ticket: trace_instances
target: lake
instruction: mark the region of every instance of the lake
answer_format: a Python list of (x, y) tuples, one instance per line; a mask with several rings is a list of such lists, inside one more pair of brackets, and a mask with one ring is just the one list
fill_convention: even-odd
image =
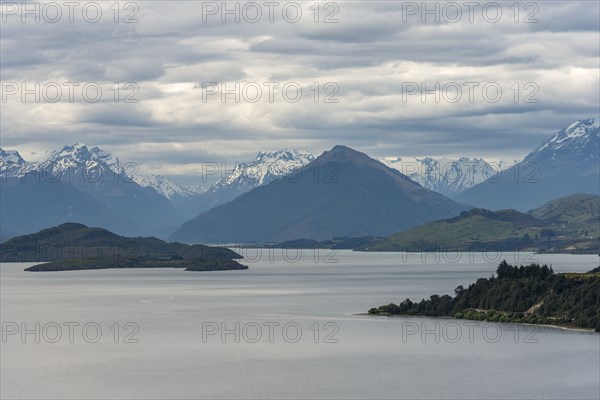
[(112, 270), (34, 273), (22, 271), (31, 264), (4, 263), (0, 268), (2, 337), (1, 350), (1, 398), (130, 398), (157, 399), (176, 398), (279, 399), (448, 398), (491, 399), (508, 398), (567, 399), (600, 397), (600, 334), (579, 331), (445, 319), (360, 316), (371, 307), (410, 298), (415, 301), (433, 294), (452, 294), (454, 288), (491, 275), (502, 257), (513, 263), (550, 263), (556, 272), (583, 272), (598, 266), (598, 255), (469, 254), (439, 254), (367, 253), (336, 251), (243, 249), (250, 270), (222, 272), (188, 272), (168, 269)]

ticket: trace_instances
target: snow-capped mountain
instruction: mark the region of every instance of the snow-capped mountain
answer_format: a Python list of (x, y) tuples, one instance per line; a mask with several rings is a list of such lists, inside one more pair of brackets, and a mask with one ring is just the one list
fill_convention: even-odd
[(150, 188), (169, 199), (175, 196), (186, 196), (195, 195), (207, 190), (198, 185), (181, 186), (170, 178), (159, 175), (139, 175), (132, 164), (123, 164), (119, 159), (108, 152), (96, 147), (89, 148), (83, 144), (78, 143), (65, 146), (60, 150), (50, 152), (46, 160), (40, 163), (28, 163), (23, 160), (16, 151), (0, 153), (0, 161), (7, 170), (11, 167), (11, 175), (20, 176), (28, 172), (41, 171), (48, 177), (66, 177), (71, 180), (75, 179), (74, 173), (80, 174), (89, 180), (99, 180), (99, 174), (108, 174), (114, 178), (115, 182), (122, 180), (130, 183), (132, 181), (143, 187)]
[(205, 192), (208, 189), (200, 185), (180, 185), (170, 178), (160, 175), (136, 175), (131, 178), (141, 186), (151, 188), (171, 200), (176, 197), (183, 197), (194, 196)]
[(64, 146), (60, 151), (52, 151), (46, 160), (35, 167), (52, 176), (58, 176), (76, 172), (85, 173), (90, 179), (94, 179), (100, 173), (112, 173), (118, 175), (125, 174), (124, 169), (118, 158), (107, 152), (96, 147), (89, 149), (85, 144), (75, 143), (77, 144)]
[(27, 162), (22, 158), (18, 152), (14, 150), (10, 150), (6, 151), (0, 148), (0, 175), (4, 177), (14, 176), (18, 176), (21, 174), (23, 169), (27, 167)]
[(235, 187), (240, 189), (257, 187), (271, 182), (275, 179), (286, 175), (314, 160), (315, 156), (309, 152), (284, 149), (277, 151), (263, 151), (258, 153), (254, 161), (245, 163), (237, 163), (231, 172), (224, 171), (225, 176), (214, 184), (209, 190), (217, 190), (224, 187)]
[(564, 162), (569, 159), (577, 160), (580, 169), (582, 166), (599, 168), (599, 161), (598, 143), (600, 136), (600, 126), (596, 123), (594, 119), (577, 120), (558, 132), (549, 140), (530, 153), (524, 160), (524, 162), (538, 162), (542, 160), (551, 161), (556, 161), (560, 159)]
[(514, 208), (523, 211), (528, 211), (556, 198), (578, 193), (600, 194), (600, 127), (591, 119), (577, 120), (563, 128), (525, 157), (523, 161), (504, 171), (499, 179), (483, 182), (464, 192), (456, 198), (462, 201), (477, 206), (491, 209)]
[[(68, 204), (68, 198), (60, 199), (60, 193), (73, 197), (73, 188), (97, 201), (118, 217), (134, 223), (127, 231), (139, 234), (155, 234), (160, 235), (163, 230), (171, 229), (180, 223), (181, 218), (175, 211), (168, 198), (154, 189), (142, 186), (135, 182), (132, 175), (126, 174), (128, 169), (117, 157), (97, 147), (88, 148), (85, 144), (65, 145), (61, 150), (50, 152), (47, 159), (40, 163), (22, 163), (19, 169), (13, 168), (12, 177), (34, 174), (37, 179), (27, 179), (24, 183), (41, 181), (45, 184), (35, 187), (36, 191), (52, 192), (58, 204)], [(80, 213), (81, 218), (86, 217), (83, 209)], [(18, 160), (13, 153), (9, 159)], [(43, 197), (43, 193), (37, 195)]]
[(473, 186), (490, 178), (497, 174), (499, 165), (493, 166), (481, 158), (474, 158), (462, 157), (457, 160), (453, 160), (445, 158), (439, 158), (435, 159), (430, 157), (420, 158), (410, 158), (386, 157), (378, 160), (386, 165), (397, 170), (427, 188), (443, 194), (447, 196), (454, 196)]
[(248, 162), (236, 163), (231, 170), (222, 171), (222, 177), (205, 192), (197, 196), (185, 198), (181, 198), (174, 202), (175, 209), (185, 218), (192, 218), (209, 209), (229, 202), (241, 195), (257, 187), (265, 185), (280, 177), (290, 174), (295, 170), (302, 167), (315, 159), (314, 155), (307, 151), (300, 151), (286, 149), (277, 151), (263, 151), (258, 153), (254, 161)]

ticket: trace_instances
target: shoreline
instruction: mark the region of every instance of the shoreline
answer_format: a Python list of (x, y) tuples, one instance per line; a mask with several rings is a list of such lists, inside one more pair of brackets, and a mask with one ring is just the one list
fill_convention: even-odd
[(434, 316), (412, 315), (401, 315), (379, 314), (369, 314), (367, 311), (362, 313), (353, 313), (349, 315), (356, 316), (381, 317), (392, 318), (420, 318), (443, 319), (461, 320), (468, 321), (473, 321), (498, 324), (506, 324), (551, 328), (582, 333), (586, 333), (599, 334), (593, 329), (575, 327), (571, 327), (559, 325), (537, 324), (524, 323), (508, 322), (497, 322), (473, 320), (462, 318), (456, 318), (448, 316)]

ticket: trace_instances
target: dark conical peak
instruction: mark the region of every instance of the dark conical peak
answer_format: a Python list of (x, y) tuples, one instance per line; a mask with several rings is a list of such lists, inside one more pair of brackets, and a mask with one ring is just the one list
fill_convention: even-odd
[(336, 145), (330, 150), (325, 152), (314, 161), (320, 164), (329, 163), (334, 163), (338, 164), (345, 163), (350, 163), (358, 167), (366, 167), (381, 170), (389, 174), (397, 176), (402, 175), (397, 171), (392, 169), (364, 153), (343, 145)]
[(347, 146), (343, 145), (336, 145), (329, 151), (330, 153), (345, 154), (352, 154), (356, 153), (361, 154), (363, 154)]
[(348, 150), (355, 151), (355, 150), (350, 148), (350, 147), (343, 145), (335, 145), (332, 149), (331, 151), (335, 151)]
[(323, 153), (319, 158), (323, 160), (328, 162), (339, 161), (368, 161), (377, 162), (364, 153), (358, 151), (346, 146), (342, 145), (336, 145), (330, 150)]

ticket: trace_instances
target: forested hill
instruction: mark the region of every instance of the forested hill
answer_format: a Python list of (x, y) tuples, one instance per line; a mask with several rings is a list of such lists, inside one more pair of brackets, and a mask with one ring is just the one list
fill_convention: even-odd
[(417, 303), (407, 299), (397, 305), (393, 303), (369, 310), (369, 314), (390, 315), (448, 316), (459, 318), (497, 322), (506, 322), (542, 324), (593, 329), (600, 333), (600, 267), (585, 273), (567, 273), (555, 274), (552, 269), (546, 265), (533, 264), (519, 267), (511, 265), (504, 261), (497, 267), (496, 275), (489, 278), (481, 278), (467, 288), (460, 286), (455, 289), (455, 297), (434, 295)]

